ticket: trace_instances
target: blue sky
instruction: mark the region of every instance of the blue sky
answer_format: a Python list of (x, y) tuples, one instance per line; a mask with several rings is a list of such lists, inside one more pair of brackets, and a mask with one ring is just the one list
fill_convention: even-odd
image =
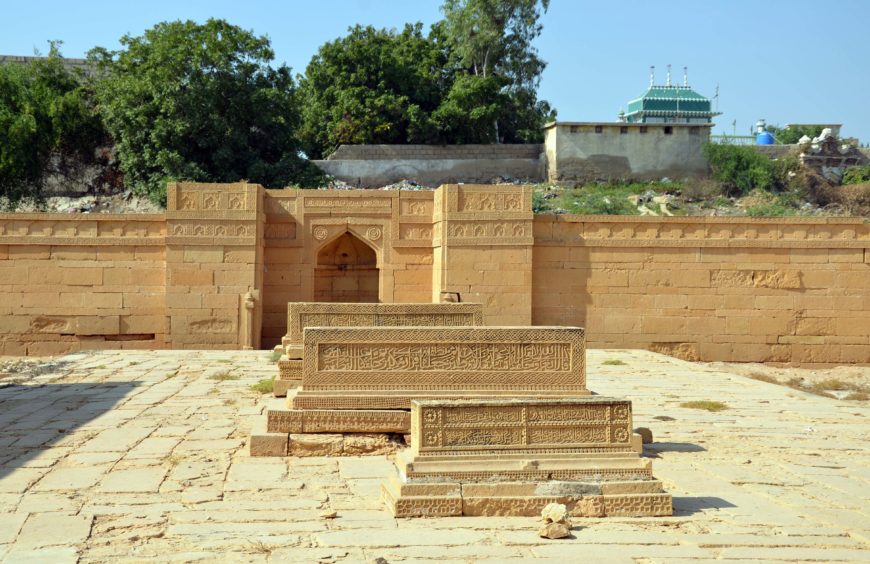
[[(719, 83), (720, 95), (716, 132), (731, 132), (734, 119), (741, 135), (760, 117), (773, 124), (819, 122), (844, 124), (843, 133), (870, 143), (870, 0), (660, 0), (631, 0), (620, 2), (552, 0), (537, 47), (548, 64), (538, 94), (556, 107), (560, 121), (613, 121), (621, 107), (646, 89), (650, 64), (656, 66), (657, 82), (664, 82), (665, 65), (673, 64), (675, 80), (682, 80), (682, 66), (689, 66), (689, 85), (711, 97)], [(301, 73), (320, 44), (345, 34), (347, 27), (358, 23), (398, 29), (406, 22), (421, 21), (427, 25), (440, 18), (440, 0), (340, 0), (302, 1), (149, 0), (142, 2), (79, 0), (26, 2), (6, 0), (0, 10), (0, 54), (29, 55), (36, 48), (46, 52), (48, 39), (64, 40), (63, 54), (79, 58), (95, 44), (114, 49), (125, 32), (137, 35), (161, 20), (221, 18), (271, 38), (277, 59)]]

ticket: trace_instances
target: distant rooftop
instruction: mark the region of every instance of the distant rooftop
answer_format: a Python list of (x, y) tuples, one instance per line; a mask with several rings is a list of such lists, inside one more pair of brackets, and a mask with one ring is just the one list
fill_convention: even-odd
[(651, 67), (650, 84), (647, 90), (642, 94), (628, 103), (627, 113), (620, 115), (621, 120), (630, 123), (712, 123), (712, 117), (720, 114), (711, 109), (711, 101), (691, 88), (688, 84), (687, 70), (684, 66), (684, 77), (682, 85), (672, 84), (671, 79), (670, 65), (668, 65), (667, 79), (665, 85), (654, 85), (654, 67)]

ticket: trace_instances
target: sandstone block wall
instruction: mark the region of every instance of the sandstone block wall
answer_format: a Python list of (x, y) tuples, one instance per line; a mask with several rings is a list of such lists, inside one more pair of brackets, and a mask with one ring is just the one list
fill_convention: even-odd
[(125, 215), (0, 214), (0, 355), (54, 355), (82, 349), (118, 348), (162, 348), (166, 346), (168, 330), (164, 319), (165, 241), (163, 218), (159, 215)]
[[(439, 302), (444, 292), (460, 294), (462, 301), (483, 304), (486, 325), (565, 325), (586, 327), (590, 345), (597, 347), (641, 347), (703, 360), (764, 361), (807, 363), (870, 363), (870, 223), (857, 218), (669, 218), (532, 216), (530, 187), (509, 185), (445, 185), (435, 191), (377, 191), (265, 190), (255, 184), (179, 184), (170, 184), (165, 214), (0, 214), (0, 354), (54, 354), (93, 348), (272, 348), (287, 332), (287, 302), (312, 301), (318, 291), (330, 301), (345, 299), (357, 265), (344, 264), (349, 247), (334, 244), (347, 238), (375, 264), (365, 264), (372, 298), (381, 303)], [(316, 284), (325, 274), (333, 281), (328, 289)]]
[(434, 234), (433, 301), (438, 301), (441, 291), (459, 293), (462, 300), (484, 304), (486, 323), (493, 326), (526, 325), (532, 323), (531, 298), (533, 241), (532, 230), (531, 191), (530, 187), (465, 185), (445, 185), (435, 193)]
[(793, 218), (769, 220), (709, 218), (536, 217), (533, 280), (533, 323), (584, 325), (591, 347), (646, 348), (694, 360), (817, 363), (870, 363), (870, 226), (861, 220), (842, 218), (818, 219)]
[[(264, 259), (262, 345), (267, 348), (278, 344), (287, 331), (287, 302), (313, 301), (317, 275), (354, 274), (354, 265), (331, 246), (336, 240), (349, 233), (359, 245), (364, 245), (374, 252), (378, 279), (376, 293), (378, 300), (383, 303), (429, 302), (432, 296), (433, 234), (433, 192), (387, 191), (333, 191), (289, 190), (264, 190), (265, 224), (263, 228)], [(322, 301), (340, 301), (339, 297), (320, 296)], [(340, 281), (331, 286), (341, 290)]]

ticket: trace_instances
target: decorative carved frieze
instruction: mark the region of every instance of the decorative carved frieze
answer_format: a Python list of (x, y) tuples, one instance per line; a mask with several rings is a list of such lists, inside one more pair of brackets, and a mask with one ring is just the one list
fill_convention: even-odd
[(303, 386), (294, 401), (294, 406), (308, 408), (330, 403), (341, 408), (364, 407), (376, 394), (385, 394), (393, 399), (398, 407), (409, 408), (409, 398), (478, 396), (492, 394), (522, 397), (583, 396), (590, 394), (585, 386), (585, 345), (583, 329), (559, 327), (519, 327), (503, 328), (467, 327), (370, 327), (326, 328), (308, 327), (304, 333)]
[(557, 400), (488, 400), (451, 402), (441, 401), (416, 401), (412, 403), (413, 430), (412, 443), (420, 456), (433, 455), (450, 455), (470, 451), (477, 453), (524, 452), (550, 451), (555, 448), (618, 447), (629, 448), (632, 431), (631, 405), (630, 401), (596, 397), (592, 398)]

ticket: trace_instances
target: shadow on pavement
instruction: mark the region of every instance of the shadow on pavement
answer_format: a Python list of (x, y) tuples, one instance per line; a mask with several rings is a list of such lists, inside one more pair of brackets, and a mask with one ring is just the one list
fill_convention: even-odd
[(664, 452), (705, 452), (707, 449), (699, 445), (692, 443), (662, 442), (655, 442), (644, 445), (644, 449), (655, 453)]
[(708, 497), (704, 496), (694, 497), (682, 497), (674, 496), (673, 499), (674, 516), (687, 516), (703, 512), (706, 510), (716, 510), (736, 507), (735, 505), (719, 497)]
[(97, 383), (26, 385), (13, 384), (0, 387), (0, 480), (17, 469), (27, 466), (29, 462), (61, 441), (68, 433), (110, 411), (138, 386), (138, 382), (107, 382)]

